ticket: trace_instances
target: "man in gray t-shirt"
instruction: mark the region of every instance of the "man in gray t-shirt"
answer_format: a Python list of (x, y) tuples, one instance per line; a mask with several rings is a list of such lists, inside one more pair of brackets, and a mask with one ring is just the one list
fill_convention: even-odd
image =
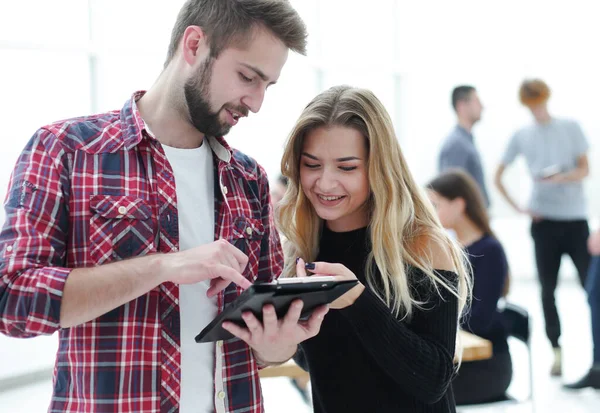
[(463, 170), (473, 177), (478, 184), (488, 208), (490, 203), (485, 181), (480, 154), (475, 145), (474, 138), (471, 131), (475, 123), (480, 120), (483, 107), (478, 96), (476, 89), (474, 87), (465, 85), (454, 88), (452, 95), (452, 104), (457, 116), (458, 123), (446, 138), (443, 144), (439, 155), (438, 166), (439, 173), (452, 168), (458, 168)]
[[(588, 143), (579, 125), (574, 121), (550, 118), (548, 120), (523, 128), (513, 135), (501, 161), (503, 166), (508, 166), (520, 155), (524, 156), (531, 176), (533, 180), (533, 188), (529, 202), (528, 211), (533, 215), (548, 219), (561, 220), (568, 220), (587, 219), (586, 202), (582, 180), (587, 174), (587, 165), (586, 154), (589, 148)], [(579, 166), (584, 161), (585, 168)]]
[[(561, 331), (554, 295), (557, 284), (562, 255), (568, 254), (575, 265), (581, 282), (585, 282), (590, 259), (586, 244), (589, 234), (586, 203), (582, 181), (588, 176), (589, 172), (587, 155), (588, 143), (580, 127), (575, 121), (558, 119), (551, 117), (547, 109), (547, 101), (550, 95), (550, 89), (542, 80), (525, 80), (521, 86), (520, 93), (521, 102), (530, 109), (535, 119), (535, 123), (516, 132), (510, 141), (496, 173), (495, 183), (507, 202), (519, 212), (532, 216), (531, 233), (534, 242), (536, 263), (540, 284), (547, 336), (553, 347), (555, 356), (551, 374), (557, 376), (562, 374), (561, 353), (559, 342)], [(519, 154), (525, 158), (533, 183), (533, 188), (528, 207), (524, 208), (518, 205), (508, 193), (502, 182), (502, 177), (506, 167), (512, 163)]]

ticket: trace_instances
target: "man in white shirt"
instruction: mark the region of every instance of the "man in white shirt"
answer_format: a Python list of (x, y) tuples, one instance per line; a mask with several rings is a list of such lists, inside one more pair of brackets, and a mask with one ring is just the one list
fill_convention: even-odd
[[(245, 320), (252, 330), (243, 337), (202, 345), (194, 343), (194, 335), (254, 282), (269, 282), (281, 274), (283, 259), (279, 238), (274, 227), (266, 173), (253, 159), (227, 145), (223, 137), (241, 118), (259, 111), (267, 88), (277, 82), (290, 50), (305, 53), (307, 28), (287, 0), (187, 0), (177, 17), (164, 69), (150, 90), (135, 92), (121, 110), (56, 122), (39, 129), (24, 149), (12, 175), (5, 207), (7, 217), (0, 238), (0, 333), (22, 338), (58, 333), (60, 344), (53, 379), (53, 393), (49, 411), (56, 412), (237, 412), (260, 413), (264, 412), (258, 367), (283, 362), (294, 356), (298, 343), (317, 334), (327, 308), (317, 309), (307, 322), (299, 322), (302, 302), (295, 302), (283, 319), (277, 319), (273, 306), (263, 307), (263, 324), (253, 316)], [(135, 44), (146, 39), (127, 39)]]

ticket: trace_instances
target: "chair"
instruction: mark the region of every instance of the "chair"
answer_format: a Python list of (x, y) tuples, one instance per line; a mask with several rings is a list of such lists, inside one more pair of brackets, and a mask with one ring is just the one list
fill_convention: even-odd
[(500, 309), (505, 327), (509, 337), (513, 337), (526, 345), (528, 355), (529, 393), (525, 401), (531, 400), (533, 405), (533, 368), (531, 342), (531, 326), (529, 313), (526, 309), (512, 303), (506, 302), (503, 308)]
[(524, 343), (527, 349), (528, 360), (529, 386), (529, 393), (525, 399), (519, 400), (507, 395), (498, 400), (490, 401), (485, 403), (464, 405), (458, 406), (458, 411), (465, 412), (486, 406), (497, 405), (501, 403), (512, 403), (531, 402), (532, 410), (530, 411), (535, 412), (535, 407), (533, 389), (533, 370), (531, 340), (531, 326), (530, 317), (528, 311), (522, 307), (506, 301), (503, 306), (499, 308), (508, 336), (516, 339)]

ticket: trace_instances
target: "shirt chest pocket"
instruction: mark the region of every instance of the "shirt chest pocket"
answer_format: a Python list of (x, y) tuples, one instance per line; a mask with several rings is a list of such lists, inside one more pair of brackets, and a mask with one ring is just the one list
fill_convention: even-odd
[(248, 256), (248, 264), (244, 273), (244, 276), (251, 281), (255, 281), (257, 277), (261, 250), (261, 243), (263, 239), (264, 229), (262, 222), (260, 220), (239, 216), (234, 218), (232, 231), (230, 240), (228, 241)]
[(89, 229), (90, 251), (91, 259), (98, 265), (113, 261), (142, 256), (156, 251), (155, 238), (155, 227), (151, 208), (147, 201), (134, 196), (102, 195), (93, 195), (90, 199), (90, 207), (91, 215)]

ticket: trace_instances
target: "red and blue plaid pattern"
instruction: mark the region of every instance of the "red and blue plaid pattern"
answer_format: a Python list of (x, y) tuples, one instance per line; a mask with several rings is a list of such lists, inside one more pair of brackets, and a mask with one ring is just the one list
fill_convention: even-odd
[[(121, 111), (57, 122), (38, 130), (20, 156), (11, 178), (5, 204), (6, 221), (0, 235), (0, 333), (22, 338), (58, 332), (59, 346), (53, 380), (53, 395), (49, 412), (177, 412), (179, 408), (180, 382), (180, 322), (177, 284), (166, 283), (138, 298), (90, 322), (68, 329), (61, 329), (59, 323), (61, 299), (65, 282), (72, 268), (89, 267), (157, 252), (168, 253), (178, 251), (178, 221), (174, 175), (160, 144), (147, 133), (135, 103), (144, 92), (137, 92)], [(209, 138), (215, 162), (215, 239), (226, 239), (250, 256), (244, 275), (251, 281), (268, 281), (281, 273), (283, 259), (270, 208), (268, 182), (264, 170), (252, 159), (229, 147), (222, 138)], [(215, 411), (260, 413), (263, 408), (257, 365), (248, 346), (237, 338), (218, 344), (215, 349)], [(231, 284), (218, 298), (219, 312), (242, 292)]]

